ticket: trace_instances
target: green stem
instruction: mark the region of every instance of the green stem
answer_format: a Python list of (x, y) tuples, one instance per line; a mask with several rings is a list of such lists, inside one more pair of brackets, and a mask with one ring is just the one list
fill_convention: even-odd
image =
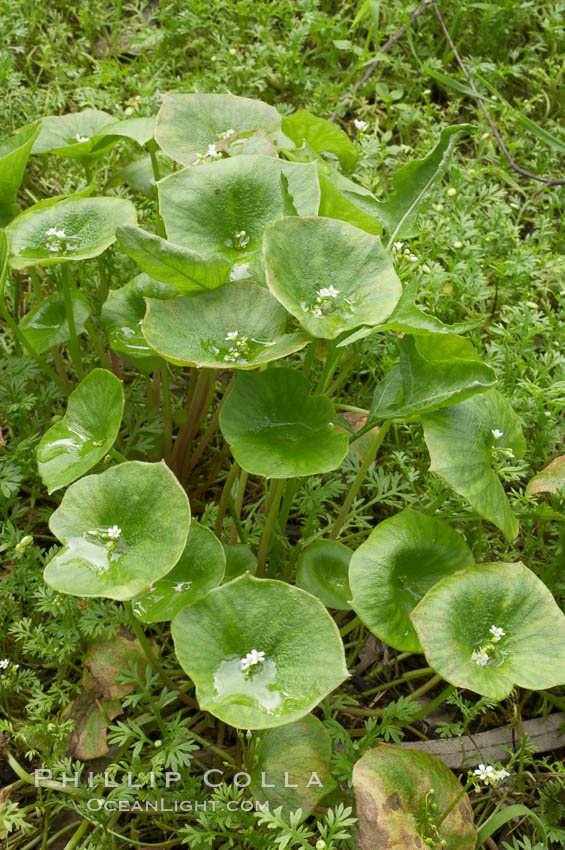
[[(379, 685), (363, 692), (364, 697), (373, 695), (381, 691), (389, 689), (390, 687), (398, 685), (410, 680), (422, 678), (428, 675), (434, 671), (429, 667), (426, 667), (408, 671), (400, 677), (396, 679)], [(412, 693), (410, 697), (414, 697)]]
[(316, 390), (316, 394), (320, 395), (325, 393), (329, 385), (342, 354), (342, 349), (336, 350), (336, 344), (334, 340), (328, 341), (328, 345), (325, 362), (319, 380)]
[(100, 299), (102, 305), (107, 299), (109, 293), (109, 289), (108, 278), (106, 269), (103, 258), (100, 255), (97, 259), (98, 269), (99, 269), (100, 289)]
[(441, 693), (422, 708), (420, 712), (413, 717), (411, 721), (413, 723), (417, 720), (421, 719), (443, 703), (456, 689), (452, 684), (447, 687)]
[(63, 850), (73, 850), (78, 844), (82, 837), (86, 832), (90, 825), (90, 822), (86, 820), (83, 820), (76, 831), (66, 844)]
[(342, 638), (344, 637), (352, 631), (360, 624), (360, 618), (356, 616), (344, 626), (340, 630), (340, 634)]
[(348, 518), (349, 512), (360, 489), (366, 474), (378, 451), (391, 425), (391, 420), (386, 420), (382, 425), (377, 434), (373, 437), (364, 459), (353, 482), (329, 536), (330, 539), (336, 539), (341, 529)]
[(438, 829), (444, 821), (451, 812), (463, 797), (469, 789), (473, 784), (473, 780), (474, 779), (470, 778), (459, 794), (458, 794), (436, 822), (435, 825)]
[(108, 455), (119, 463), (128, 462), (127, 458), (117, 450), (113, 448), (108, 451)]
[(70, 338), (68, 343), (68, 347), (75, 370), (79, 379), (81, 381), (84, 375), (82, 365), (80, 347), (77, 334), (73, 310), (72, 291), (72, 284), (69, 263), (64, 262), (61, 269), (66, 316), (68, 324)]
[(241, 542), (244, 542), (241, 536), (241, 522), (240, 524), (240, 528), (237, 527), (236, 518), (239, 522), (240, 519), (243, 502), (249, 474), (246, 470), (242, 470), (240, 477), (233, 510), (232, 517), (234, 521), (230, 535), (230, 543), (237, 543), (239, 537)]
[(282, 478), (280, 479), (274, 479), (272, 484), (269, 505), (265, 525), (257, 553), (257, 565), (256, 576), (260, 578), (264, 576), (265, 568), (265, 563), (271, 537), (278, 515), (279, 507), (286, 484), (287, 479)]
[(229, 500), (231, 493), (232, 486), (239, 471), (240, 467), (238, 463), (234, 461), (228, 474), (223, 488), (218, 506), (218, 512), (216, 520), (215, 529), (216, 536), (221, 540), (223, 527), (223, 521), (229, 504)]
[(111, 370), (111, 363), (98, 336), (96, 329), (90, 317), (85, 323), (85, 328), (87, 331), (90, 339), (102, 366), (104, 369)]
[(169, 377), (168, 374), (167, 365), (164, 361), (160, 364), (161, 374), (162, 398), (164, 429), (164, 454), (167, 459), (170, 455), (172, 440), (172, 416)]
[(316, 352), (317, 340), (313, 340), (309, 345), (306, 352), (303, 363), (302, 368), (302, 373), (305, 378), (309, 378), (310, 373), (312, 369), (315, 357)]

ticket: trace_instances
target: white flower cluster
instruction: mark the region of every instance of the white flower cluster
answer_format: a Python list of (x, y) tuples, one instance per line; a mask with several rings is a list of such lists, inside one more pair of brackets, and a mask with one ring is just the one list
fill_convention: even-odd
[(316, 294), (316, 300), (312, 306), (307, 310), (316, 318), (323, 318), (334, 306), (333, 302), (341, 292), (332, 285), (328, 287), (323, 287), (318, 290)]
[(236, 232), (235, 231), (233, 240), (235, 248), (240, 249), (244, 249), (248, 245), (250, 238), (249, 234), (244, 230), (240, 231)]
[(246, 657), (240, 659), (240, 668), (242, 672), (245, 672), (261, 663), (265, 661), (265, 652), (253, 649), (250, 653), (247, 653)]
[(58, 229), (53, 227), (46, 231), (46, 239), (45, 239), (47, 250), (54, 253), (62, 253), (66, 251), (74, 251), (77, 247), (77, 237), (67, 236), (67, 235), (64, 229)]
[(92, 537), (99, 537), (103, 540), (107, 541), (111, 544), (119, 539), (122, 533), (121, 529), (118, 525), (114, 525), (106, 529), (92, 529), (88, 530), (87, 534)]
[[(503, 457), (511, 459), (515, 457), (511, 449), (499, 447), (492, 447), (495, 451), (500, 453)], [(490, 430), (495, 440), (499, 440), (503, 435), (503, 431), (497, 428)]]
[(236, 362), (247, 359), (249, 352), (249, 339), (245, 336), (239, 336), (238, 330), (229, 332), (224, 339), (232, 344), (230, 348), (223, 358), (225, 362)]
[(417, 256), (413, 254), (409, 248), (404, 246), (404, 243), (401, 241), (397, 241), (393, 243), (392, 249), (392, 253), (399, 256), (407, 258), (411, 262), (417, 262), (418, 260)]
[(235, 135), (235, 130), (233, 129), (229, 129), (219, 133), (218, 137), (220, 140), (224, 140), (230, 138)]
[[(2, 671), (7, 670), (10, 665), (13, 670), (20, 668), (19, 667), (19, 665), (12, 662), (7, 658), (0, 660), (0, 671)], [(0, 675), (4, 675), (1, 672)]]
[(358, 132), (363, 133), (367, 131), (369, 127), (369, 125), (366, 121), (358, 119), (354, 119), (354, 123), (353, 121), (355, 127)]
[(504, 769), (496, 769), (491, 765), (479, 764), (478, 768), (474, 770), (474, 775), (476, 775), (480, 781), (485, 783), (485, 784), (494, 786), (498, 784), (508, 776), (510, 775), (509, 772)]
[(501, 639), (506, 634), (503, 628), (492, 625), (489, 630), (490, 635), (490, 639), (472, 652), (471, 659), (474, 663), (481, 667), (486, 667), (492, 656), (502, 657), (503, 655), (496, 650), (493, 644), (498, 643)]
[(195, 154), (195, 159), (193, 165), (205, 162), (209, 160), (215, 160), (221, 158), (222, 156), (221, 152), (216, 150), (216, 144), (209, 144), (208, 147), (207, 152), (204, 154), (199, 153)]
[(78, 133), (77, 133), (74, 138), (78, 143), (82, 143), (86, 142), (90, 140), (90, 136), (83, 136)]

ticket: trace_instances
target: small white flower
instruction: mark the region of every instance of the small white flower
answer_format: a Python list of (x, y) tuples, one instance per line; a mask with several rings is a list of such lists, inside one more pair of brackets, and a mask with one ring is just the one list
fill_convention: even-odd
[(330, 287), (325, 287), (318, 290), (317, 295), (321, 298), (329, 297), (330, 298), (336, 298), (339, 294), (340, 291), (336, 289), (333, 285), (328, 286)]
[(491, 640), (494, 642), (498, 642), (505, 633), (504, 629), (496, 626), (492, 625), (489, 630), (489, 631), (492, 636)]
[(315, 846), (316, 850), (324, 850), (328, 846), (327, 845), (324, 839), (321, 838), (317, 841)]
[(484, 667), (487, 665), (489, 658), (488, 654), (481, 648), (472, 652), (471, 660), (479, 666)]
[(257, 665), (265, 660), (265, 653), (262, 651), (258, 651), (254, 649), (249, 653), (245, 657), (240, 659), (240, 668), (243, 673), (248, 670), (252, 667)]
[(225, 338), (226, 341), (233, 340), (237, 339), (238, 335), (238, 331), (236, 330), (237, 331), (232, 331), (227, 334)]
[(227, 139), (235, 135), (235, 130), (233, 129), (229, 129), (219, 134), (219, 139)]
[(180, 582), (175, 585), (173, 589), (178, 592), (181, 592), (189, 589), (192, 583), (193, 582)]
[(75, 136), (76, 141), (80, 143), (83, 143), (89, 141), (90, 137), (88, 136), (81, 136), (78, 132)]
[(0, 660), (0, 669), (6, 669), (8, 666), (10, 662), (9, 663), (9, 659), (5, 658), (6, 659)]
[(113, 527), (108, 528), (106, 533), (109, 538), (115, 540), (119, 538), (121, 534), (121, 529), (116, 525), (111, 526)]
[(208, 149), (206, 155), (207, 158), (215, 159), (221, 157), (221, 153), (216, 150), (216, 145), (214, 144), (209, 144)]
[(354, 119), (354, 125), (356, 129), (360, 132), (364, 132), (368, 129), (369, 125), (366, 121), (358, 119)]
[(400, 252), (403, 250), (404, 245), (402, 241), (397, 241), (393, 243), (392, 249), (393, 253)]
[(495, 439), (498, 439), (502, 437), (503, 436), (503, 432), (501, 430), (497, 429), (492, 429), (491, 432)]
[(322, 310), (318, 307), (313, 307), (312, 310), (312, 316), (318, 318), (323, 318), (323, 314)]
[(491, 765), (479, 764), (478, 768), (474, 770), (474, 774), (483, 782), (488, 785), (496, 785), (505, 778), (510, 775), (509, 772), (504, 769), (497, 770)]

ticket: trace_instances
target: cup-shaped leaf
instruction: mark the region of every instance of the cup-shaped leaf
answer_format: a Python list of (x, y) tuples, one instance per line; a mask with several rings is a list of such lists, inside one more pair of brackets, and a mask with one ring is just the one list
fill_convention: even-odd
[(350, 200), (342, 194), (332, 181), (326, 176), (318, 171), (321, 193), (319, 216), (345, 221), (369, 233), (376, 235), (382, 234), (382, 225), (379, 220), (361, 210)]
[(283, 478), (305, 476), (329, 471), (339, 467), (348, 449), (348, 436), (330, 424), (336, 412), (332, 403), (326, 396), (310, 396), (310, 384), (301, 373), (287, 367), (276, 367), (265, 371), (238, 375), (233, 389), (225, 401), (220, 414), (220, 427), (233, 455), (242, 468), (251, 473), (271, 478)]
[(200, 707), (227, 723), (239, 728), (259, 729), (278, 726), (295, 721), (307, 714), (347, 677), (343, 645), (336, 625), (320, 601), (304, 591), (280, 581), (256, 578), (246, 574), (209, 592), (206, 597), (182, 610), (172, 622), (172, 632), (178, 661), (196, 686), (196, 694)]
[(383, 247), (379, 237), (369, 234), (345, 222), (321, 217), (288, 217), (277, 222), (266, 230), (264, 240), (264, 254), (268, 285), (272, 293), (311, 335), (332, 339), (345, 331), (363, 325), (377, 325), (389, 316), (401, 295), (401, 286), (389, 256)]
[(316, 152), (329, 152), (335, 154), (338, 158), (342, 167), (347, 170), (353, 168), (358, 158), (358, 151), (355, 145), (344, 131), (335, 124), (327, 120), (314, 115), (305, 110), (301, 109), (282, 119), (282, 128), (285, 134), (299, 147), (304, 140)]
[(123, 387), (120, 380), (112, 373), (104, 369), (93, 369), (69, 396), (65, 416), (51, 427), (43, 436), (37, 448), (38, 469), (49, 493), (68, 485), (81, 476), (98, 463), (111, 448), (117, 436), (121, 423), (124, 401)]
[(191, 365), (219, 368), (250, 369), (285, 356), (304, 347), (310, 339), (302, 332), (284, 334), (288, 316), (282, 307), (267, 290), (255, 284), (241, 281), (229, 283), (214, 290), (164, 301), (147, 298), (147, 314), (142, 326), (142, 332), (148, 344), (165, 359), (180, 365)]
[(228, 259), (220, 255), (206, 256), (168, 241), (136, 227), (127, 226), (118, 228), (117, 233), (118, 242), (122, 250), (138, 263), (142, 270), (156, 280), (173, 286), (180, 292), (194, 292), (216, 288), (226, 282), (231, 264)]
[[(34, 307), (21, 319), (19, 325), (26, 338), (37, 353), (43, 353), (53, 346), (62, 344), (70, 340), (70, 333), (67, 317), (64, 296), (61, 292), (49, 296)], [(76, 331), (80, 333), (84, 330), (85, 323), (90, 315), (91, 309), (87, 300), (78, 290), (71, 290), (71, 296), (72, 308)]]
[(271, 810), (282, 805), (287, 815), (300, 807), (304, 818), (317, 807), (321, 799), (337, 786), (331, 776), (329, 766), (332, 750), (330, 735), (320, 721), (312, 715), (307, 715), (297, 722), (261, 732), (254, 753), (254, 761), (251, 773), (251, 791), (256, 799), (269, 803)]
[(94, 161), (102, 156), (118, 141), (118, 137), (103, 139), (103, 145), (98, 137), (103, 128), (114, 122), (113, 117), (108, 113), (93, 109), (87, 109), (80, 112), (67, 114), (58, 116), (54, 115), (43, 118), (41, 122), (41, 130), (32, 148), (32, 153), (36, 154), (52, 152), (62, 157), (73, 158), (85, 163)]
[(529, 482), (526, 488), (526, 495), (531, 496), (540, 493), (546, 492), (555, 494), (565, 489), (565, 456), (559, 456), (532, 478)]
[(154, 280), (145, 274), (140, 274), (131, 281), (117, 290), (112, 290), (102, 307), (101, 322), (107, 333), (111, 349), (135, 364), (142, 371), (147, 373), (153, 370), (160, 360), (155, 352), (147, 343), (141, 332), (141, 325), (146, 313), (146, 297), (165, 301), (175, 297), (177, 290), (173, 287)]
[(519, 419), (507, 399), (495, 390), (489, 390), (450, 407), (423, 416), (424, 435), (431, 459), (430, 469), (439, 475), (457, 492), (466, 498), (474, 509), (483, 517), (496, 525), (510, 541), (518, 534), (518, 523), (510, 508), (504, 489), (493, 467), (494, 463), (510, 456), (521, 457), (526, 449)]
[(485, 392), (497, 382), (496, 374), (492, 368), (482, 362), (468, 339), (455, 335), (432, 334), (418, 337), (407, 335), (400, 342), (400, 375), (401, 381), (399, 396), (391, 403), (384, 405), (382, 386), (376, 386), (370, 419), (409, 418), (455, 404), (478, 393)]
[(99, 255), (114, 242), (117, 226), (125, 224), (136, 225), (136, 210), (132, 203), (124, 199), (109, 197), (89, 198), (73, 198), (60, 201), (50, 206), (40, 203), (27, 209), (13, 220), (6, 229), (10, 247), (10, 263), (13, 268), (19, 269), (34, 265), (48, 265), (91, 258)]
[(197, 601), (222, 582), (226, 564), (226, 559), (222, 545), (216, 536), (209, 529), (192, 522), (184, 551), (172, 570), (152, 585), (150, 589), (135, 597), (132, 604), (134, 612), (140, 620), (146, 623), (169, 621), (185, 607)]
[(354, 553), (348, 570), (352, 594), (352, 606), (367, 627), (381, 640), (400, 651), (421, 652), (421, 646), (409, 616), (416, 605), (433, 585), (444, 577), (473, 564), (473, 556), (460, 534), (440, 520), (407, 509), (380, 523), (372, 532), (368, 538)]
[(497, 700), (505, 699), (515, 685), (532, 690), (541, 690), (565, 683), (565, 617), (544, 583), (522, 563), (497, 563), (472, 566), (443, 579), (431, 588), (410, 615), (429, 663), (446, 681)]
[[(408, 848), (441, 847), (447, 850), (474, 850), (477, 838), (471, 804), (454, 774), (436, 757), (424, 752), (399, 748), (383, 743), (365, 753), (353, 768), (353, 784), (357, 805), (358, 824), (360, 833), (358, 841), (359, 850), (374, 850), (381, 847), (390, 850), (404, 850)], [(442, 821), (443, 814), (461, 795), (460, 799)]]
[(290, 146), (291, 142), (281, 131), (282, 117), (275, 108), (259, 100), (240, 97), (229, 94), (196, 94), (166, 94), (157, 117), (155, 137), (163, 151), (182, 164), (189, 164), (196, 160), (199, 154), (205, 155), (210, 144), (225, 143), (239, 136), (246, 136), (259, 129), (264, 131), (275, 146), (284, 147)]
[(241, 544), (223, 543), (226, 561), (224, 580), (225, 582), (230, 581), (247, 572), (254, 575), (257, 568), (257, 559), (255, 555), (247, 545)]
[(49, 528), (65, 546), (46, 566), (44, 576), (46, 583), (60, 592), (85, 597), (98, 596), (121, 600), (131, 599), (169, 572), (183, 553), (190, 526), (190, 510), (187, 495), (165, 463), (149, 463), (134, 461), (117, 465), (100, 474), (88, 476), (77, 481), (68, 488), (59, 507), (50, 517)]
[(351, 593), (348, 574), (350, 561), (353, 553), (347, 546), (336, 541), (328, 540), (318, 540), (305, 548), (299, 557), (297, 564), (296, 577), (296, 584), (321, 600), (326, 607), (338, 610), (351, 610)]
[[(147, 154), (133, 160), (127, 165), (115, 171), (107, 184), (107, 188), (124, 183), (136, 192), (153, 200), (157, 199), (157, 188), (150, 155)], [(164, 177), (172, 172), (172, 161), (158, 152), (154, 156), (156, 156), (160, 174)]]
[(11, 136), (0, 140), (0, 227), (4, 227), (17, 212), (16, 197), (24, 175), (25, 169), (32, 146), (40, 131), (40, 124), (37, 122), (19, 130)]
[(233, 262), (247, 259), (261, 248), (264, 227), (283, 217), (283, 199), (281, 191), (281, 172), (287, 177), (289, 192), (299, 215), (316, 215), (318, 211), (320, 192), (315, 164), (298, 164), (262, 156), (238, 156), (213, 163), (186, 168), (165, 178), (158, 183), (159, 205), (169, 239), (173, 242), (204, 254), (222, 254)]

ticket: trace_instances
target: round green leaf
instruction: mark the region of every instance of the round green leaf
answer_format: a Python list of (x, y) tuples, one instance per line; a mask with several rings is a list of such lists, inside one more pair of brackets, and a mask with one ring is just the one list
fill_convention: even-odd
[(280, 358), (303, 348), (310, 339), (302, 332), (284, 334), (288, 317), (285, 311), (267, 290), (252, 283), (243, 281), (229, 283), (214, 290), (165, 301), (157, 301), (149, 298), (147, 314), (142, 326), (142, 332), (148, 344), (164, 358), (178, 365), (190, 365), (220, 368), (249, 369)]
[(288, 190), (300, 215), (317, 215), (320, 192), (315, 164), (297, 164), (262, 156), (239, 156), (212, 163), (186, 168), (165, 178), (158, 183), (159, 206), (170, 241), (204, 254), (221, 254), (233, 261), (242, 261), (260, 249), (264, 227), (283, 217), (283, 197), (281, 191), (281, 172), (288, 179)]
[(112, 373), (104, 369), (93, 369), (69, 396), (65, 416), (45, 433), (37, 447), (37, 456), (39, 472), (49, 493), (68, 485), (97, 464), (111, 448), (117, 436), (121, 423), (124, 401), (122, 382)]
[[(52, 347), (65, 343), (70, 339), (70, 335), (63, 293), (57, 293), (46, 298), (37, 305), (21, 319), (19, 326), (24, 335), (36, 352), (41, 354)], [(75, 322), (75, 327), (78, 333), (82, 332), (91, 311), (90, 305), (84, 296), (76, 290), (71, 290), (72, 309)]]
[[(319, 601), (306, 592), (280, 581), (259, 579), (246, 574), (213, 590), (200, 601), (182, 610), (172, 622), (172, 632), (177, 656), (182, 667), (194, 683), (200, 707), (228, 724), (245, 729), (269, 728), (290, 723), (306, 715), (347, 677), (343, 647), (337, 626)], [(264, 655), (263, 659), (242, 670), (253, 650)]]
[(80, 112), (67, 114), (59, 116), (47, 116), (41, 120), (41, 130), (32, 148), (32, 153), (36, 154), (52, 152), (63, 157), (74, 158), (84, 163), (94, 161), (102, 156), (115, 144), (118, 139), (114, 138), (105, 139), (103, 145), (97, 145), (95, 139), (103, 128), (114, 122), (113, 117), (108, 113), (93, 109), (87, 109)]
[(326, 472), (339, 467), (347, 451), (348, 445), (347, 435), (330, 424), (335, 412), (332, 402), (325, 396), (310, 396), (310, 384), (300, 372), (284, 367), (277, 367), (252, 374), (241, 373), (237, 376), (234, 387), (222, 406), (220, 417), (220, 428), (235, 458), (242, 468), (251, 473), (271, 478), (297, 477)]
[(348, 573), (352, 552), (348, 547), (336, 541), (328, 540), (318, 540), (305, 548), (299, 557), (297, 564), (296, 579), (296, 584), (321, 600), (326, 607), (338, 610), (351, 610), (350, 600), (351, 596)]
[(44, 573), (45, 582), (60, 592), (78, 596), (100, 596), (120, 600), (131, 599), (169, 572), (182, 555), (190, 526), (190, 510), (187, 495), (165, 463), (147, 463), (134, 461), (119, 464), (98, 475), (91, 475), (77, 481), (68, 488), (59, 507), (50, 517), (49, 528), (65, 546), (48, 564)]
[[(446, 681), (497, 700), (506, 699), (515, 684), (534, 691), (565, 684), (565, 617), (542, 581), (522, 563), (496, 563), (470, 567), (442, 580), (432, 587), (410, 615), (429, 663)], [(485, 664), (472, 657), (474, 653), (481, 655), (484, 651), (488, 657)], [(493, 641), (492, 627), (503, 630), (503, 635)]]
[(196, 94), (168, 94), (163, 97), (163, 104), (157, 116), (155, 137), (163, 151), (182, 164), (190, 164), (201, 154), (206, 154), (209, 145), (223, 142), (223, 134), (231, 130), (235, 131), (228, 139), (243, 135), (248, 135), (259, 129), (263, 130), (274, 145), (283, 147), (291, 146), (291, 142), (281, 131), (281, 116), (275, 108), (261, 101), (227, 94)]
[(10, 263), (13, 268), (19, 269), (34, 265), (48, 265), (91, 258), (99, 255), (115, 241), (115, 231), (119, 225), (136, 223), (136, 210), (132, 203), (124, 199), (109, 197), (64, 199), (51, 206), (38, 205), (29, 208), (14, 219), (6, 229), (10, 247)]
[(40, 123), (36, 122), (19, 130), (11, 136), (0, 140), (0, 227), (4, 227), (18, 211), (16, 200), (18, 191), (22, 181), (30, 152), (33, 144), (40, 130)]
[(526, 495), (531, 496), (539, 493), (546, 492), (555, 494), (565, 489), (565, 456), (559, 456), (532, 478), (529, 482), (526, 488)]
[(223, 546), (226, 562), (224, 582), (230, 581), (247, 572), (254, 576), (257, 568), (257, 559), (255, 555), (247, 545), (241, 544), (228, 544), (224, 543)]
[(207, 594), (214, 587), (220, 584), (224, 576), (226, 560), (222, 545), (218, 539), (209, 529), (192, 522), (184, 551), (176, 565), (170, 572), (133, 600), (133, 609), (138, 618), (145, 623), (152, 623), (172, 620), (174, 616), (186, 606), (194, 603)]
[(421, 652), (421, 646), (409, 616), (415, 606), (436, 582), (458, 570), (473, 564), (473, 556), (460, 534), (440, 520), (407, 509), (380, 523), (372, 532), (368, 539), (356, 550), (351, 559), (349, 573), (352, 595), (352, 606), (367, 627), (381, 640), (400, 651)]
[(141, 332), (141, 326), (146, 310), (145, 298), (167, 300), (175, 297), (177, 290), (173, 287), (156, 281), (145, 274), (140, 274), (127, 284), (117, 290), (112, 290), (102, 308), (101, 315), (101, 322), (107, 333), (110, 345), (113, 350), (135, 364), (143, 372), (151, 372), (159, 361), (153, 349), (149, 346)]
[(525, 441), (522, 433), (520, 421), (507, 399), (495, 390), (489, 390), (450, 407), (422, 416), (424, 436), (431, 458), (430, 470), (438, 474), (457, 492), (466, 498), (474, 509), (483, 517), (496, 525), (504, 534), (508, 540), (514, 539), (518, 532), (518, 522), (512, 512), (503, 487), (492, 465), (509, 453), (520, 458), (525, 452)]
[(358, 159), (358, 149), (344, 131), (335, 124), (301, 109), (289, 116), (285, 116), (282, 120), (282, 127), (286, 135), (299, 147), (305, 139), (314, 152), (329, 152), (335, 154), (339, 159), (342, 169), (352, 169)]
[(289, 217), (279, 220), (265, 231), (263, 250), (269, 288), (273, 294), (311, 335), (332, 339), (343, 332), (363, 324), (372, 325), (380, 323), (390, 315), (401, 295), (401, 285), (388, 254), (383, 247), (379, 237), (367, 233), (345, 222), (321, 217)]
[[(359, 831), (358, 850), (375, 850), (376, 846), (391, 850), (406, 850), (410, 848), (424, 848), (428, 846), (435, 848), (443, 847), (447, 850), (474, 850), (477, 839), (471, 803), (454, 774), (436, 757), (421, 751), (398, 748), (382, 743), (374, 749), (368, 750), (353, 768), (353, 786), (356, 800)], [(440, 823), (444, 813), (462, 793), (461, 799)]]
[(317, 807), (321, 799), (337, 786), (331, 776), (329, 766), (332, 750), (330, 735), (319, 719), (310, 714), (298, 721), (275, 729), (267, 729), (260, 733), (254, 753), (254, 761), (251, 773), (251, 791), (255, 799), (269, 803), (270, 810), (282, 805), (286, 816), (300, 807), (303, 819)]

